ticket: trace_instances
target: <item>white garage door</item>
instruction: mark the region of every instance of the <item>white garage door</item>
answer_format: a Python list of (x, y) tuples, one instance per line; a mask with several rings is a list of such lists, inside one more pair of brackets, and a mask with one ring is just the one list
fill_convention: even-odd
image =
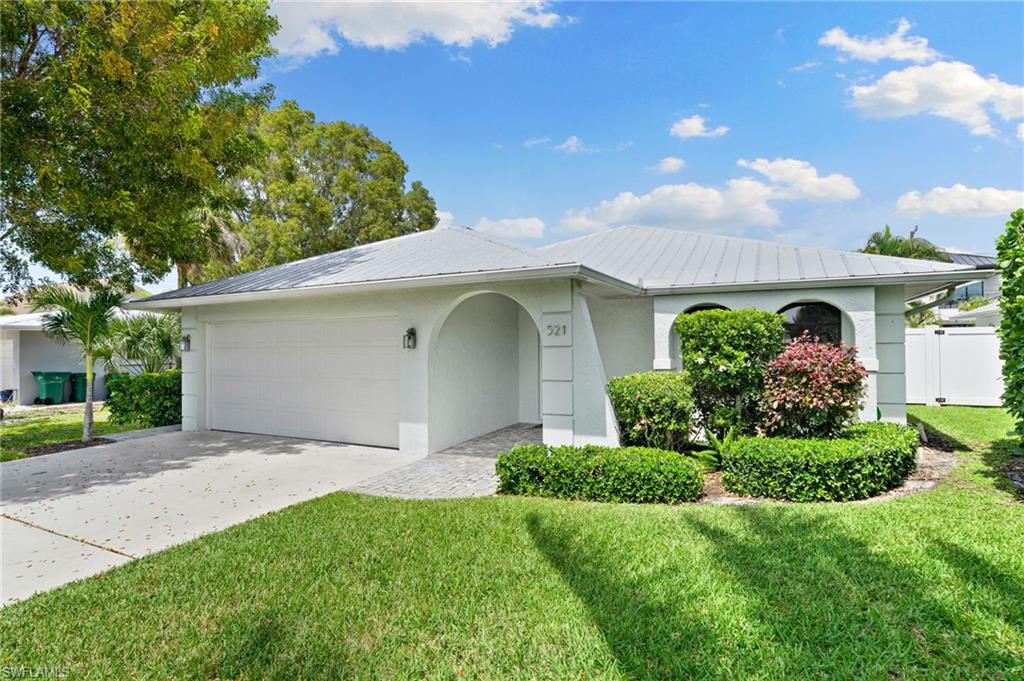
[(398, 447), (399, 374), (398, 355), (401, 339), (396, 319), (378, 317), (307, 321), (213, 323), (209, 328), (210, 342), (209, 383), (211, 428), (216, 429), (392, 447)]

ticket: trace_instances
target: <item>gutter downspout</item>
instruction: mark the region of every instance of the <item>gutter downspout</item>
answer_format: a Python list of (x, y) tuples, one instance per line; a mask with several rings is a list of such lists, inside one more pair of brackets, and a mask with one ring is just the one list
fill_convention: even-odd
[(913, 314), (917, 314), (939, 306), (953, 299), (956, 289), (960, 285), (952, 285), (946, 289), (945, 294), (936, 300), (924, 305), (916, 307), (912, 307), (908, 310), (905, 311), (905, 317), (908, 317)]

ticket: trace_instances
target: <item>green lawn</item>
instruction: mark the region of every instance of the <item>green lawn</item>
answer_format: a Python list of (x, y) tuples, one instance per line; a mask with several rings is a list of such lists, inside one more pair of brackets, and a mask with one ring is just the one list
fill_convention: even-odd
[[(23, 417), (19, 415), (0, 421), (0, 461), (7, 461), (25, 457), (27, 446), (80, 439), (82, 434), (83, 412), (75, 411), (47, 415)], [(94, 413), (94, 435), (96, 436), (136, 429), (135, 425), (118, 425), (109, 422), (109, 411), (97, 409)]]
[(70, 670), (70, 678), (564, 678), (655, 679), (669, 678), (1024, 679), (1024, 505), (1007, 492), (994, 471), (1010, 452), (1010, 421), (1000, 409), (916, 408), (912, 414), (963, 447), (961, 467), (935, 491), (879, 504), (648, 507), (516, 498), (491, 498), (445, 502), (402, 501), (338, 494), (314, 500), (158, 554), (0, 611), (0, 667), (56, 667)]

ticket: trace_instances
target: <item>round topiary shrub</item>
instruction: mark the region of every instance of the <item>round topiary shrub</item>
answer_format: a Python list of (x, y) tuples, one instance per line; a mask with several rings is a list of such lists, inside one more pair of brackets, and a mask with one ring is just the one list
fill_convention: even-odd
[(899, 485), (915, 469), (918, 437), (914, 429), (897, 424), (876, 422), (856, 425), (844, 431), (840, 439), (798, 439), (753, 437), (739, 438), (723, 450), (721, 463), (722, 483), (726, 489), (737, 494), (802, 502), (821, 501), (845, 501), (868, 498), (885, 492)]
[(618, 422), (622, 444), (678, 451), (690, 441), (694, 404), (688, 376), (685, 372), (652, 372), (632, 374), (611, 379), (608, 389)]
[(634, 447), (614, 448), (595, 446), (573, 446), (519, 445), (499, 455), (496, 465), (499, 493), (607, 502), (656, 503), (675, 503), (696, 500), (702, 494), (704, 481), (703, 470), (697, 462), (680, 453), (657, 449)]
[(806, 332), (786, 347), (764, 370), (764, 383), (759, 402), (761, 421), (759, 431), (763, 434), (797, 438), (810, 437), (833, 438), (849, 424), (859, 409), (865, 390), (866, 369), (856, 358), (856, 349), (842, 344), (820, 343)]

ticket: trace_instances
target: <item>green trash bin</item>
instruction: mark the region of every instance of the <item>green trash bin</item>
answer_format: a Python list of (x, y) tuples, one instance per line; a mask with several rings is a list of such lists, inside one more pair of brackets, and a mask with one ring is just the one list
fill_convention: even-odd
[(70, 372), (53, 372), (33, 371), (32, 373), (37, 382), (39, 391), (38, 401), (45, 404), (60, 404), (64, 403), (64, 385), (68, 380), (70, 376)]
[(71, 386), (71, 402), (84, 402), (86, 399), (87, 385), (86, 374), (83, 372), (74, 372), (70, 374)]

